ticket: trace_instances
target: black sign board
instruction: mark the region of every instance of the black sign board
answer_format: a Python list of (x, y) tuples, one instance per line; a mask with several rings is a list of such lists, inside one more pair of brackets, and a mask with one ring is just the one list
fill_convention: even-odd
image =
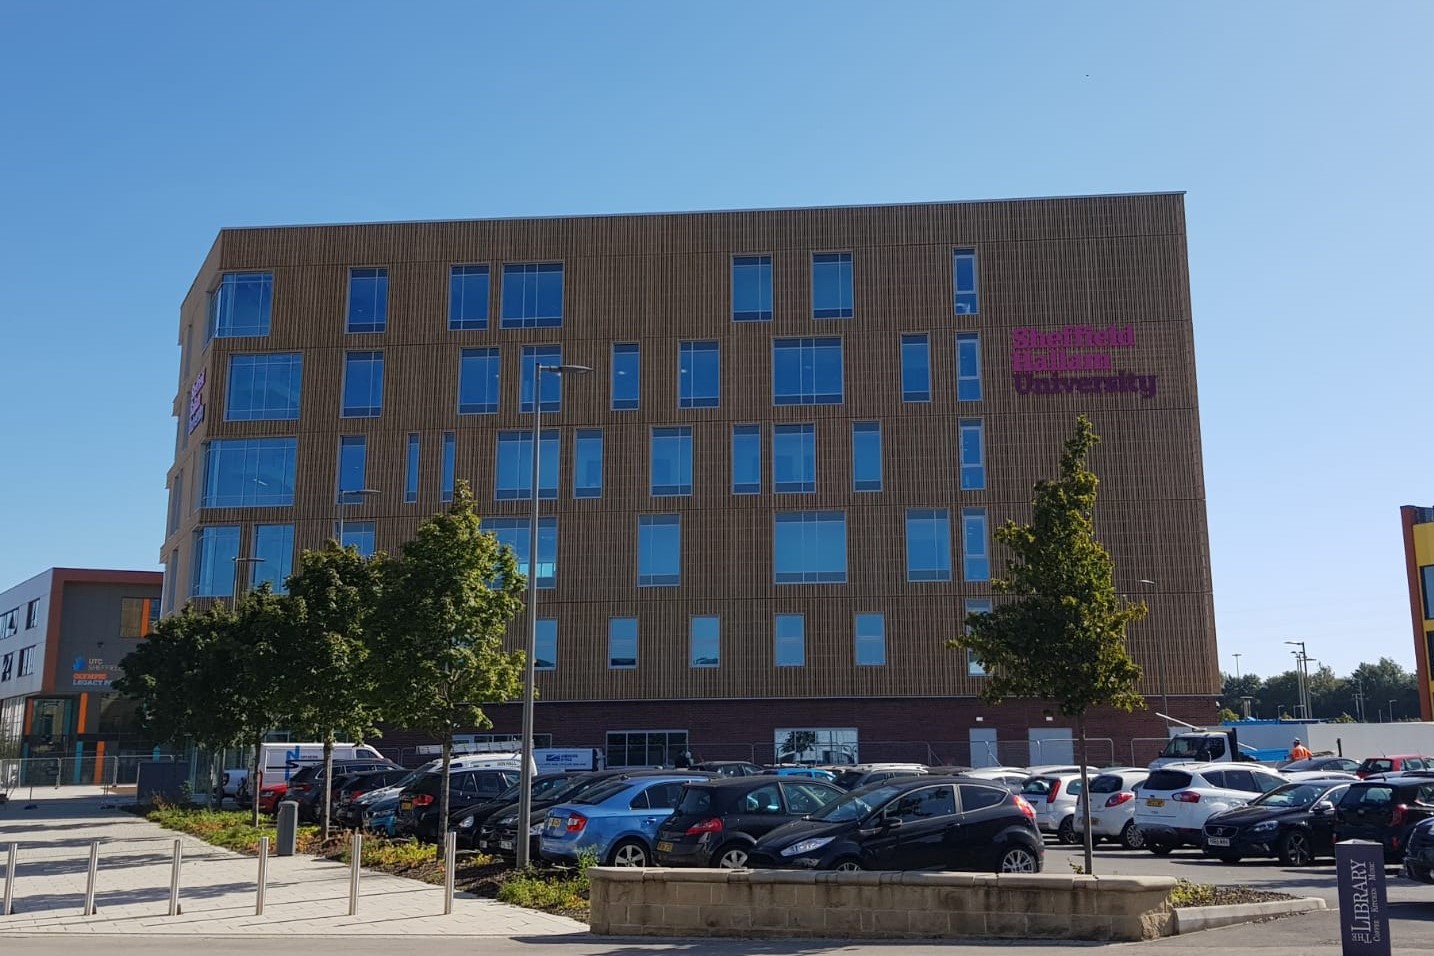
[(1346, 840), (1335, 845), (1342, 952), (1345, 956), (1390, 956), (1391, 949), (1383, 847), (1378, 843), (1360, 840)]

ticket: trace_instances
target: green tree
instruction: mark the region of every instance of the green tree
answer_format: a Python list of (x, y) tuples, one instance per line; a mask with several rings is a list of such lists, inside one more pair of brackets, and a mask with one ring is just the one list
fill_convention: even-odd
[(1255, 674), (1244, 674), (1237, 678), (1233, 675), (1223, 674), (1222, 694), (1219, 701), (1220, 706), (1243, 716), (1244, 706), (1242, 698), (1247, 696), (1251, 698), (1251, 716), (1259, 714), (1258, 708), (1263, 696), (1263, 681)]
[[(1145, 604), (1128, 602), (1115, 590), (1113, 561), (1093, 531), (1098, 478), (1087, 466), (1088, 453), (1099, 440), (1088, 417), (1080, 416), (1072, 437), (1065, 442), (1058, 478), (1036, 482), (1031, 525), (1008, 521), (995, 531), (995, 540), (1012, 551), (1004, 576), (992, 581), (993, 590), (1013, 597), (988, 613), (969, 615), (966, 635), (948, 642), (950, 646), (972, 650), (989, 671), (981, 696), (994, 705), (1010, 697), (1055, 701), (1063, 715), (1076, 718), (1080, 740), (1083, 791), (1088, 789), (1086, 715), (1092, 707), (1111, 707), (1128, 712), (1145, 704), (1136, 688), (1141, 672), (1125, 647), (1126, 626), (1146, 616)], [(1085, 827), (1085, 873), (1094, 872), (1088, 800)]]
[(376, 645), (379, 684), (392, 721), (442, 738), (442, 781), (439, 814), (440, 833), (447, 829), (449, 813), (449, 771), (455, 727), (492, 727), (481, 706), (519, 698), (523, 684), (523, 651), (506, 652), (503, 638), (522, 606), (525, 583), (512, 550), (501, 546), (494, 535), (482, 531), (468, 484), (459, 482), (450, 509), (423, 521), (413, 537), (387, 565)]

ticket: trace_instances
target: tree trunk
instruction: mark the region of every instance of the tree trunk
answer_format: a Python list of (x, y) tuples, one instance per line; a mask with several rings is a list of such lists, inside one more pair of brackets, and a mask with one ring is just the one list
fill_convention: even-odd
[(1078, 720), (1078, 727), (1080, 742), (1080, 759), (1084, 869), (1086, 875), (1093, 875), (1093, 849), (1094, 841), (1091, 820), (1091, 799), (1089, 789), (1088, 746), (1085, 718), (1081, 716)]
[(254, 759), (252, 768), (248, 776), (248, 786), (251, 792), (252, 824), (256, 829), (260, 823), (259, 796), (260, 795), (264, 734), (260, 732), (254, 737)]
[(326, 734), (324, 742), (324, 766), (323, 781), (320, 787), (319, 798), (322, 802), (321, 815), (323, 841), (329, 840), (331, 821), (331, 797), (333, 782), (333, 757), (334, 735), (332, 731)]
[(443, 741), (439, 815), (437, 834), (437, 859), (443, 859), (444, 847), (444, 840), (448, 827), (450, 792), (449, 781), (454, 732), (451, 722)]

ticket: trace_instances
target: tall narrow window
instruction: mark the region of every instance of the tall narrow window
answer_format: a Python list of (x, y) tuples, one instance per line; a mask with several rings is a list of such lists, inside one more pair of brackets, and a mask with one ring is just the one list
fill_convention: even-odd
[(879, 613), (862, 613), (855, 616), (855, 661), (858, 666), (878, 666), (886, 664), (886, 649), (884, 615)]
[[(987, 598), (968, 598), (965, 602), (964, 607), (966, 615), (991, 613), (993, 605), (991, 600)], [(984, 663), (977, 658), (975, 651), (968, 648), (967, 653), (968, 676), (975, 677), (986, 677), (987, 673)], [(966, 633), (970, 633), (970, 627), (963, 624), (963, 628)]]
[(196, 502), (203, 508), (291, 506), (294, 498), (297, 439), (292, 437), (273, 438), (212, 440), (206, 444), (202, 499), (196, 495)]
[(637, 410), (640, 405), (640, 352), (638, 343), (615, 343), (612, 347), (611, 378), (611, 409), (616, 410)]
[(807, 405), (842, 404), (844, 391), (842, 343), (841, 338), (805, 338), (801, 339), (778, 339), (773, 341), (773, 399), (775, 405)]
[(903, 402), (929, 402), (931, 398), (930, 337), (925, 334), (902, 335), (901, 342), (901, 367)]
[(774, 623), (774, 651), (775, 665), (779, 667), (797, 667), (805, 665), (805, 620), (803, 614), (777, 614)]
[(609, 667), (613, 669), (636, 669), (638, 662), (638, 622), (636, 618), (611, 618), (609, 624)]
[(496, 347), (461, 350), (460, 357), (458, 407), (459, 414), (496, 414), (499, 407), (500, 383), (500, 349)]
[[(248, 337), (268, 336), (270, 329), (273, 286), (273, 276), (269, 273), (227, 273), (222, 276), (218, 287), (209, 295), (209, 310), (206, 342), (211, 338)], [(191, 352), (186, 348), (186, 356)]]
[[(501, 544), (510, 548), (514, 553), (520, 572), (526, 575), (530, 573), (531, 533), (530, 518), (489, 517), (482, 520), (482, 530), (492, 532)], [(556, 565), (558, 553), (558, 524), (556, 516), (542, 516), (539, 520), (538, 531), (537, 586), (542, 589), (556, 588)]]
[(986, 487), (983, 432), (983, 421), (979, 419), (962, 419), (960, 423), (959, 449), (960, 459), (960, 478), (962, 490), (982, 490)]
[(259, 562), (252, 565), (252, 586), (256, 588), (267, 583), (275, 593), (287, 593), (287, 578), (291, 575), (294, 552), (294, 527), (291, 523), (290, 524), (258, 525), (254, 528), (253, 555)]
[(732, 494), (737, 495), (761, 494), (762, 489), (762, 470), (761, 425), (734, 425), (732, 431)]
[(489, 291), (489, 267), (485, 264), (473, 265), (454, 265), (450, 271), (450, 301), (449, 330), (485, 330), (488, 325)]
[(845, 514), (840, 511), (778, 512), (774, 517), (774, 579), (777, 584), (845, 583), (847, 579), (847, 542)]
[(190, 593), (193, 597), (232, 597), (237, 557), (239, 553), (240, 528), (236, 526), (209, 526), (196, 531), (194, 537), (194, 554)]
[(366, 436), (342, 436), (340, 442), (336, 498), (341, 503), (359, 503), (363, 497), (351, 494), (366, 488)]
[(818, 319), (829, 318), (849, 318), (853, 316), (853, 291), (852, 258), (851, 253), (827, 253), (813, 255), (812, 270), (813, 317)]
[(692, 430), (690, 426), (653, 428), (651, 433), (650, 470), (650, 492), (652, 496), (683, 496), (692, 494)]
[(561, 410), (562, 375), (556, 372), (540, 373), (539, 367), (556, 367), (562, 365), (562, 349), (560, 345), (523, 346), (521, 359), (520, 411), (529, 413), (533, 411), (534, 392), (535, 384), (539, 391), (541, 412), (555, 412)]
[(985, 582), (990, 580), (990, 564), (988, 547), (987, 514), (985, 508), (967, 508), (962, 511), (963, 566), (965, 582)]
[(170, 551), (169, 557), (164, 566), (163, 585), (163, 613), (170, 613), (174, 608), (180, 564), (179, 551), (176, 547)]
[(778, 424), (773, 427), (773, 490), (778, 493), (810, 493), (816, 491), (815, 444), (815, 424)]
[(172, 534), (178, 529), (183, 513), (183, 500), (184, 478), (183, 470), (177, 470), (170, 487), (169, 509), (167, 527), (167, 533)]
[(638, 586), (678, 586), (681, 582), (681, 517), (676, 514), (640, 515), (638, 531)]
[(405, 472), (405, 486), (404, 499), (405, 503), (414, 503), (418, 500), (421, 452), (420, 433), (409, 433), (407, 437)]
[(354, 547), (362, 557), (370, 557), (376, 549), (375, 526), (373, 521), (361, 521), (347, 520), (340, 523), (340, 543), (343, 548)]
[(345, 359), (342, 417), (351, 418), (378, 417), (382, 410), (383, 381), (384, 377), (384, 355), (379, 351), (347, 352)]
[(954, 303), (956, 314), (974, 314), (979, 312), (979, 306), (976, 267), (976, 252), (972, 249), (956, 249), (953, 253), (953, 269)]
[(981, 401), (983, 392), (979, 333), (958, 333), (956, 338), (958, 371), (957, 388), (957, 397), (959, 401)]
[(720, 403), (720, 355), (718, 343), (714, 341), (681, 342), (679, 346), (679, 407), (686, 408), (718, 407)]
[(690, 621), (689, 666), (693, 668), (717, 668), (720, 662), (720, 618), (716, 616), (693, 616)]
[(880, 492), (883, 486), (883, 448), (881, 426), (879, 421), (853, 421), (852, 426), (852, 470), (853, 490), (857, 492)]
[(346, 331), (350, 333), (372, 333), (383, 332), (386, 327), (388, 299), (388, 268), (350, 268), (348, 312)]
[(576, 429), (574, 448), (574, 498), (601, 498), (603, 489), (603, 433), (601, 428)]
[(550, 618), (540, 618), (537, 622), (536, 645), (535, 649), (534, 666), (536, 670), (555, 670), (557, 666), (557, 620)]
[[(500, 431), (497, 437), (497, 465), (495, 483), (495, 499), (500, 500), (526, 500), (532, 497), (532, 430)], [(546, 499), (556, 498), (560, 465), (559, 431), (555, 429), (544, 429), (541, 436), (542, 446), (540, 450), (540, 497)]]
[(734, 256), (732, 260), (732, 321), (770, 321), (772, 317), (772, 260), (770, 256)]
[(440, 492), (440, 501), (444, 503), (451, 502), (453, 498), (455, 483), (455, 472), (456, 444), (454, 432), (444, 432), (442, 439), (441, 475)]
[(908, 509), (906, 513), (906, 536), (907, 580), (914, 582), (950, 581), (952, 575), (949, 512), (944, 509)]
[(274, 420), (294, 420), (299, 417), (302, 376), (302, 355), (298, 353), (274, 353), (254, 355), (238, 354), (230, 356), (227, 400), (225, 408), (225, 419), (231, 421)]
[(563, 319), (563, 265), (559, 263), (529, 263), (525, 264), (504, 264), (503, 271), (501, 327), (506, 328), (543, 327), (560, 327)]

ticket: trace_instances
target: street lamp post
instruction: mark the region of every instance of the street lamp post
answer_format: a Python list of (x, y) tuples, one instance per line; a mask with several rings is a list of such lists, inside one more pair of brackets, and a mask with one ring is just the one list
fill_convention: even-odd
[(362, 488), (349, 490), (340, 490), (337, 497), (338, 520), (337, 525), (337, 541), (341, 549), (344, 547), (346, 505), (360, 503), (367, 497), (379, 495), (381, 491), (371, 488)]
[(1241, 680), (1240, 667), (1240, 659), (1242, 654), (1237, 652), (1232, 655), (1234, 659), (1236, 670), (1237, 682)]
[(530, 861), (530, 819), (531, 815), (537, 631), (539, 521), (541, 490), (541, 424), (543, 376), (549, 373), (560, 376), (566, 373), (585, 374), (592, 371), (591, 367), (569, 364), (549, 365), (535, 364), (532, 381), (533, 426), (532, 433), (531, 511), (530, 515), (527, 612), (528, 617), (523, 694), (520, 786), (515, 847), (515, 865), (520, 870), (526, 869)]
[(1387, 700), (1389, 705), (1388, 712), (1389, 722), (1394, 722), (1395, 718), (1395, 709), (1396, 699)]
[(1309, 705), (1307, 682), (1307, 655), (1305, 641), (1286, 641), (1285, 644), (1297, 647), (1299, 651), (1295, 652), (1297, 666), (1296, 671), (1298, 691), (1300, 700), (1299, 707), (1303, 718), (1307, 720), (1311, 717)]

